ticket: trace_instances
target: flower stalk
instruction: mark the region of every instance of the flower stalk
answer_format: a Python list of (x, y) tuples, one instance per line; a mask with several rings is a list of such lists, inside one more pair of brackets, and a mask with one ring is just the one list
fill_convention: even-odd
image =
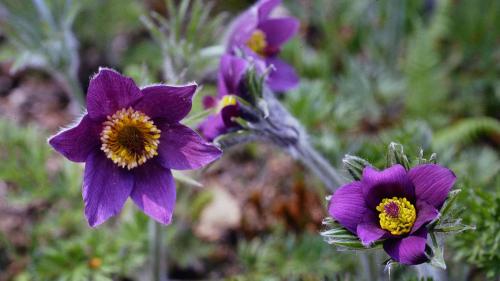
[[(245, 129), (236, 132), (223, 135), (215, 140), (223, 149), (238, 144), (256, 141), (260, 141), (269, 142), (276, 145), (293, 157), (301, 162), (322, 181), (329, 190), (333, 191), (344, 183), (342, 176), (313, 146), (310, 142), (310, 138), (306, 131), (300, 123), (275, 97), (273, 92), (266, 88), (256, 89), (257, 92), (262, 91), (262, 98), (252, 99), (250, 103), (243, 101), (239, 104), (242, 114), (242, 118), (239, 118), (240, 125)], [(257, 104), (255, 107), (250, 104)]]
[(300, 161), (322, 181), (328, 189), (332, 191), (342, 185), (344, 181), (338, 171), (314, 148), (310, 142), (310, 138), (306, 131), (300, 123), (275, 97), (274, 93), (264, 90), (264, 99), (267, 104), (269, 115), (265, 120), (267, 126), (261, 129), (268, 134), (268, 138), (275, 144), (281, 147), (293, 157)]
[(341, 176), (338, 171), (333, 168), (330, 164), (307, 140), (300, 140), (296, 145), (289, 148), (290, 153), (295, 156), (295, 158), (301, 161), (309, 170), (313, 171), (316, 175), (325, 185), (330, 191), (334, 191), (337, 188), (344, 182)]
[(157, 281), (168, 281), (167, 260), (167, 254), (166, 252), (167, 248), (164, 244), (164, 235), (165, 229), (162, 225), (151, 219), (149, 222), (149, 239), (150, 243), (149, 247), (150, 257), (150, 280)]

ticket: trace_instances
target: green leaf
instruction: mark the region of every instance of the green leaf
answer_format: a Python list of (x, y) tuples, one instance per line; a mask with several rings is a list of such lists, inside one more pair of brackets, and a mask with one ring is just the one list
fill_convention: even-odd
[(455, 189), (450, 192), (440, 211), (441, 215), (441, 216), (443, 219), (447, 217), (452, 209), (461, 191), (461, 189)]
[(371, 164), (366, 160), (362, 158), (355, 156), (347, 154), (348, 155), (345, 155), (342, 161), (345, 167), (351, 176), (354, 180), (360, 180), (362, 176), (363, 170), (366, 166), (371, 166)]
[(429, 234), (431, 238), (431, 244), (427, 244), (426, 250), (426, 254), (429, 259), (429, 264), (438, 268), (442, 269), (446, 269), (446, 264), (444, 259), (444, 255), (443, 248), (438, 242), (436, 237), (434, 233), (430, 232), (432, 233)]
[(442, 149), (447, 147), (454, 146), (462, 147), (475, 142), (483, 137), (489, 137), (494, 139), (500, 135), (500, 121), (494, 118), (488, 117), (477, 117), (473, 118), (469, 118), (463, 119), (457, 122), (452, 126), (449, 126), (437, 133), (433, 141), (433, 146), (438, 149)]
[(328, 228), (320, 233), (323, 237), (326, 242), (341, 248), (344, 248), (356, 250), (364, 250), (377, 248), (381, 246), (381, 241), (377, 241), (369, 247), (365, 247), (361, 242), (358, 237), (353, 234), (342, 226), (332, 218), (328, 217), (323, 220), (323, 224)]
[(461, 223), (462, 219), (456, 219), (455, 221), (448, 223), (439, 224), (439, 225), (433, 228), (433, 232), (440, 232), (447, 233), (451, 234), (452, 232), (454, 234), (469, 230), (473, 230), (477, 229), (473, 226), (467, 225)]
[(212, 108), (205, 110), (189, 116), (182, 121), (183, 124), (187, 126), (195, 126), (199, 124), (203, 119), (210, 115), (215, 113), (215, 108)]
[[(239, 144), (241, 144), (253, 141), (257, 139), (258, 137), (254, 132), (246, 130), (240, 130), (238, 131), (222, 135), (216, 138), (214, 141), (215, 144), (223, 149), (223, 150), (229, 147)], [(242, 118), (238, 118), (238, 120)]]
[(420, 149), (418, 154), (417, 161), (417, 165), (426, 164), (433, 163), (431, 164), (436, 164), (437, 162), (437, 155), (436, 153), (432, 153), (429, 159), (424, 158), (424, 153), (423, 149)]
[(437, 155), (436, 153), (432, 153), (430, 158), (429, 158), (428, 162), (433, 164), (437, 164)]
[(194, 179), (181, 172), (173, 170), (172, 173), (174, 178), (178, 181), (194, 187), (199, 187), (197, 188), (203, 187), (203, 184), (202, 184)]
[(253, 105), (255, 104), (258, 99), (262, 98), (263, 94), (263, 80), (257, 72), (254, 66), (251, 66), (247, 71), (245, 75), (245, 80), (246, 86), (248, 90), (249, 95), (249, 99), (248, 102)]
[(467, 226), (461, 224), (461, 219), (456, 218), (452, 217), (457, 213), (453, 210), (456, 210), (455, 205), (457, 198), (462, 189), (457, 189), (450, 192), (440, 211), (440, 217), (436, 220), (430, 223), (428, 227), (431, 232), (435, 231), (438, 232), (459, 232), (470, 229), (473, 229), (473, 227)]
[(402, 165), (406, 170), (410, 170), (410, 163), (407, 156), (405, 154), (403, 145), (399, 144), (400, 143), (391, 142), (389, 145), (388, 149), (387, 160), (387, 166), (389, 167), (398, 164)]

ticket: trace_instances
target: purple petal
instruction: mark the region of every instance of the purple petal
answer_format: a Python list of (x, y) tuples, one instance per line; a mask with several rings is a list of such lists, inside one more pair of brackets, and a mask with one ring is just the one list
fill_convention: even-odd
[(106, 68), (100, 68), (98, 73), (91, 79), (87, 93), (87, 109), (91, 118), (95, 120), (104, 120), (106, 116), (111, 115), (120, 109), (127, 107), (140, 98), (142, 94), (140, 90), (132, 79), (124, 76), (114, 70)]
[(222, 56), (219, 67), (218, 85), (218, 89), (219, 97), (230, 94), (238, 94), (239, 90), (238, 91), (239, 85), (246, 71), (248, 66), (248, 62), (244, 59), (227, 54)]
[(267, 79), (267, 83), (271, 90), (275, 92), (283, 92), (291, 89), (297, 86), (299, 82), (299, 78), (295, 71), (293, 67), (286, 63), (281, 60), (281, 59), (273, 57), (274, 58), (267, 58), (266, 61), (267, 65), (273, 65), (275, 69), (271, 71)]
[(353, 182), (343, 186), (336, 190), (331, 199), (328, 210), (330, 215), (335, 219), (343, 226), (356, 235), (357, 226), (363, 221), (364, 215), (367, 209), (362, 192), (362, 187), (360, 182)]
[(226, 95), (231, 95), (230, 90), (229, 90), (223, 75), (220, 69), (219, 70), (217, 74), (217, 96), (220, 100), (220, 97), (222, 97)]
[(384, 242), (384, 249), (389, 255), (394, 260), (402, 264), (409, 265), (414, 265), (426, 262), (428, 260), (425, 254), (425, 250), (427, 237), (427, 231), (424, 227), (419, 230), (412, 235), (401, 239), (389, 239)]
[(411, 169), (408, 174), (409, 177), (415, 187), (415, 193), (418, 200), (423, 200), (439, 209), (442, 205), (447, 197), (456, 180), (456, 176), (451, 170), (436, 164), (426, 164), (417, 166)]
[(255, 5), (258, 9), (259, 21), (261, 21), (268, 18), (270, 15), (273, 9), (278, 6), (281, 2), (281, 0), (260, 0), (260, 1), (255, 4)]
[(267, 46), (268, 47), (273, 50), (278, 50), (283, 44), (294, 36), (298, 31), (300, 24), (298, 20), (290, 17), (280, 18), (270, 19), (260, 22), (258, 26), (258, 29), (265, 33)]
[(144, 113), (153, 119), (160, 118), (170, 123), (175, 123), (181, 120), (190, 112), (192, 105), (192, 98), (197, 88), (197, 84), (189, 84), (191, 85), (179, 86), (155, 85), (146, 87), (142, 89), (143, 97), (134, 107), (135, 109)]
[(410, 234), (415, 232), (420, 229), (423, 225), (429, 222), (430, 222), (439, 216), (439, 211), (433, 206), (429, 204), (428, 204), (424, 201), (417, 201), (416, 206), (417, 213), (417, 217), (411, 230)]
[(406, 171), (403, 166), (398, 164), (379, 172), (371, 167), (366, 167), (363, 171), (362, 181), (363, 183), (363, 193), (367, 203), (370, 208), (375, 209), (376, 207), (384, 198), (401, 197), (407, 198), (410, 202), (415, 203), (414, 187), (406, 174)]
[(217, 137), (227, 132), (228, 130), (222, 118), (222, 114), (214, 114), (207, 117), (206, 117), (204, 121), (202, 122), (198, 128), (198, 129), (205, 139), (211, 142), (212, 141)]
[(131, 196), (134, 203), (147, 215), (162, 224), (169, 224), (172, 219), (172, 215), (174, 210), (176, 197), (176, 189), (174, 180), (170, 170), (162, 167), (153, 161), (151, 161), (137, 168), (135, 175), (135, 184)]
[(258, 24), (258, 11), (257, 7), (253, 6), (240, 15), (233, 21), (229, 27), (229, 35), (227, 49), (228, 53), (234, 53), (236, 48), (238, 49), (244, 46), (255, 30)]
[(164, 123), (159, 128), (161, 131), (160, 143), (158, 149), (159, 157), (158, 159), (163, 167), (178, 170), (197, 169), (208, 164), (217, 159), (221, 156), (221, 151), (213, 145), (204, 141), (198, 134), (191, 129), (181, 124), (170, 124)]
[(374, 242), (378, 240), (386, 237), (387, 232), (380, 227), (377, 216), (373, 211), (368, 210), (364, 215), (363, 222), (358, 225), (356, 233), (359, 238), (364, 246), (370, 246)]
[(100, 151), (97, 151), (89, 155), (86, 162), (84, 175), (82, 192), (85, 205), (85, 215), (91, 227), (95, 227), (107, 220), (109, 218), (119, 213), (132, 190), (134, 183), (133, 175), (128, 171), (117, 166)]
[(57, 151), (63, 155), (68, 159), (75, 162), (85, 162), (92, 151), (99, 150), (100, 142), (99, 137), (101, 125), (92, 121), (86, 113), (79, 123), (79, 124), (73, 127), (62, 131), (49, 139), (49, 144)]

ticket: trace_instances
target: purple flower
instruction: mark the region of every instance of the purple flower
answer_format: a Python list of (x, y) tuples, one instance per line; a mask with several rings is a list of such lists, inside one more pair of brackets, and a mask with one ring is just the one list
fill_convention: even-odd
[(211, 141), (220, 135), (224, 134), (231, 130), (239, 127), (239, 125), (232, 121), (232, 117), (235, 117), (239, 115), (239, 109), (235, 96), (242, 96), (241, 83), (246, 71), (248, 67), (248, 62), (244, 59), (226, 54), (221, 57), (218, 74), (218, 96), (214, 98), (210, 96), (204, 97), (203, 104), (206, 109), (211, 108), (215, 108), (216, 113), (209, 116), (202, 122), (198, 129), (207, 140)]
[(111, 69), (101, 68), (98, 73), (91, 79), (87, 95), (87, 112), (77, 125), (65, 130), (50, 138), (49, 143), (69, 160), (76, 162), (85, 162), (85, 168), (82, 192), (85, 205), (85, 214), (90, 226), (95, 227), (120, 212), (129, 195), (135, 204), (146, 214), (160, 223), (170, 224), (175, 203), (176, 191), (175, 183), (171, 173), (171, 169), (183, 170), (200, 168), (220, 157), (221, 151), (213, 145), (207, 143), (191, 129), (179, 123), (191, 110), (193, 96), (197, 88), (196, 84), (181, 86), (154, 85), (139, 89), (131, 78), (125, 77)]
[(241, 50), (248, 56), (254, 58), (257, 64), (263, 64), (264, 67), (274, 65), (274, 70), (270, 72), (267, 82), (271, 90), (279, 92), (288, 90), (298, 85), (299, 79), (293, 67), (289, 65), (277, 57), (283, 45), (298, 32), (299, 24), (298, 20), (292, 17), (270, 18), (271, 11), (282, 2), (280, 0), (260, 0), (236, 19), (232, 25), (229, 36), (228, 45), (228, 52), (235, 54), (236, 50)]
[(330, 201), (329, 210), (330, 215), (351, 232), (359, 237), (363, 245), (368, 246), (377, 240), (384, 239), (383, 245), (386, 252), (397, 262), (410, 265), (419, 264), (427, 261), (425, 251), (427, 236), (427, 224), (439, 216), (439, 211), (455, 182), (456, 178), (452, 171), (439, 165), (433, 164), (417, 165), (407, 172), (401, 165), (395, 165), (382, 171), (378, 171), (370, 167), (366, 167), (363, 171), (362, 179), (345, 185), (337, 190)]

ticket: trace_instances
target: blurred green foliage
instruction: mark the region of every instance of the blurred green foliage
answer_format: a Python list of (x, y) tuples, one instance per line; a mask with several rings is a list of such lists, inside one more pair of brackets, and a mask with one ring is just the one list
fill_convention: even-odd
[(325, 247), (325, 244), (319, 235), (307, 234), (299, 236), (291, 235), (287, 235), (281, 230), (277, 229), (272, 236), (262, 239), (257, 238), (250, 241), (244, 241), (238, 245), (239, 258), (245, 270), (242, 275), (234, 278), (234, 280), (302, 280), (319, 281), (336, 275), (342, 271), (356, 269), (356, 257), (345, 252), (343, 253), (336, 252), (332, 247)]
[(0, 60), (14, 59), (9, 72), (13, 73), (30, 68), (42, 70), (56, 81), (69, 97), (69, 111), (76, 113), (79, 109), (79, 104), (83, 104), (84, 98), (82, 88), (78, 80), (78, 70), (80, 66), (79, 47), (79, 42), (72, 30), (75, 19), (81, 6), (71, 0), (34, 0), (28, 1), (6, 0), (0, 3), (0, 32), (8, 39), (9, 44), (0, 48)]
[[(450, 280), (496, 280), (500, 274), (499, 228), (500, 214), (500, 109), (500, 28), (500, 3), (495, 0), (466, 1), (400, 0), (319, 0), (301, 1), (285, 0), (285, 7), (302, 21), (301, 34), (284, 47), (282, 57), (294, 66), (301, 76), (301, 86), (281, 97), (287, 108), (304, 124), (318, 148), (339, 168), (345, 153), (361, 156), (377, 166), (384, 166), (386, 146), (392, 141), (402, 143), (408, 155), (417, 156), (420, 149), (438, 152), (438, 162), (453, 169), (459, 178), (457, 186), (463, 190), (458, 199), (463, 208), (464, 223), (476, 226), (476, 231), (463, 232), (449, 239), (445, 254)], [(16, 61), (15, 66), (41, 66), (70, 89), (82, 88), (100, 64), (116, 67), (145, 84), (160, 81), (188, 82), (195, 79), (206, 84), (197, 96), (192, 116), (202, 111), (200, 104), (201, 97), (214, 91), (213, 81), (220, 41), (229, 18), (213, 11), (229, 11), (233, 5), (242, 6), (238, 1), (216, 1), (213, 9), (207, 6), (207, 1), (143, 1), (51, 0), (15, 1), (7, 0), (0, 3), (1, 26), (1, 32), (8, 42), (0, 42), (0, 59)], [(2, 119), (0, 123), (0, 182), (6, 184), (8, 205), (28, 210), (33, 202), (44, 202), (50, 205), (25, 222), (23, 230), (29, 241), (27, 249), (19, 249), (6, 237), (0, 237), (0, 273), (2, 261), (28, 257), (24, 271), (16, 275), (17, 280), (127, 280), (139, 274), (147, 262), (147, 222), (144, 216), (127, 205), (119, 223), (113, 221), (96, 230), (90, 230), (84, 222), (80, 189), (82, 167), (68, 162), (51, 152), (46, 143), (47, 133), (32, 125), (24, 127)], [(324, 243), (318, 234), (292, 234), (278, 230), (262, 236), (236, 239), (237, 271), (227, 271), (237, 280), (338, 280), (360, 278), (357, 258), (351, 253), (339, 253)], [(193, 232), (193, 227), (205, 205), (212, 199), (209, 194), (180, 184), (175, 223), (167, 229), (170, 269), (178, 272), (199, 270), (200, 265), (217, 266), (210, 262), (218, 252), (218, 245), (200, 240)], [(401, 279), (418, 280), (413, 272), (401, 270)], [(80, 72), (80, 85), (75, 85), (77, 74), (75, 68)]]
[(208, 67), (214, 68), (217, 63), (217, 59), (223, 53), (224, 48), (220, 46), (211, 46), (216, 43), (221, 31), (221, 26), (225, 17), (222, 13), (215, 15), (211, 14), (214, 4), (213, 2), (198, 0), (181, 0), (179, 4), (175, 5), (173, 0), (165, 0), (167, 12), (165, 17), (156, 12), (151, 12), (149, 16), (143, 16), (141, 19), (155, 41), (161, 47), (162, 55), (162, 63), (164, 80), (170, 83), (184, 83), (192, 81), (199, 81), (207, 75)]

